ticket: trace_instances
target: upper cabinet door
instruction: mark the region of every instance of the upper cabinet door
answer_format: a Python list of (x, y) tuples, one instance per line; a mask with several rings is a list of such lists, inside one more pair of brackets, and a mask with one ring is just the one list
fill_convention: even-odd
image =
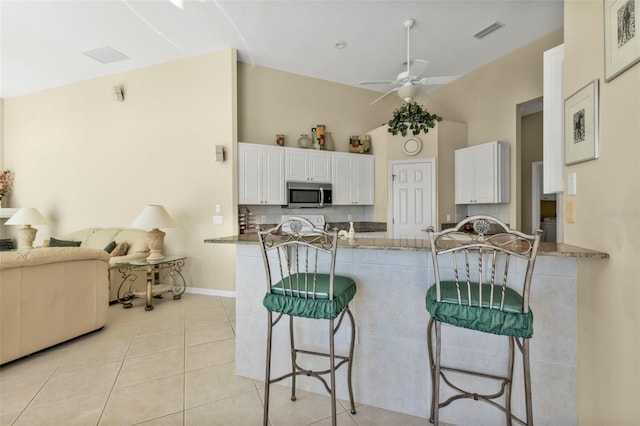
[(261, 204), (282, 205), (286, 203), (284, 177), (284, 153), (281, 148), (277, 148), (252, 144), (238, 143), (238, 204), (250, 205)]
[(504, 142), (495, 141), (489, 143), (477, 145), (455, 151), (455, 204), (481, 204), (504, 203), (509, 202), (509, 174), (510, 154), (509, 145)]
[(261, 186), (262, 168), (262, 148), (258, 146), (245, 144), (238, 144), (238, 204), (242, 204), (249, 205), (262, 203), (262, 190)]
[(323, 183), (327, 183), (331, 182), (331, 173), (332, 153), (315, 151), (296, 148), (286, 149), (286, 164), (285, 181), (311, 181)]
[(563, 192), (564, 186), (563, 180), (564, 160), (564, 90), (563, 79), (564, 45), (560, 45), (543, 53), (543, 107), (544, 111), (543, 118), (543, 159), (544, 165), (543, 176), (543, 192), (548, 193), (558, 193)]
[(286, 202), (284, 177), (285, 163), (284, 153), (281, 148), (268, 147), (264, 149), (262, 155), (263, 176), (262, 191), (264, 203), (274, 205), (284, 205)]
[(285, 181), (307, 181), (310, 174), (308, 170), (307, 153), (304, 149), (296, 149), (292, 148), (290, 149), (286, 149), (285, 172)]
[(332, 154), (329, 152), (319, 152), (310, 152), (308, 157), (309, 167), (309, 180), (316, 182), (324, 182), (328, 183), (331, 182), (332, 175), (331, 171), (332, 167)]
[(333, 205), (370, 205), (374, 204), (374, 160), (373, 156), (358, 154), (336, 153), (333, 156)]
[(361, 205), (374, 205), (374, 156), (362, 155), (358, 154), (355, 158), (355, 164), (356, 168), (355, 173), (352, 169), (352, 176), (355, 176), (355, 203)]

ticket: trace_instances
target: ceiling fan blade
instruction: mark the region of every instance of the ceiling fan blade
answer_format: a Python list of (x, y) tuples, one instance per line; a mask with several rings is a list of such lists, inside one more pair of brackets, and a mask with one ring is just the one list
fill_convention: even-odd
[(385, 80), (383, 81), (362, 81), (358, 83), (359, 85), (372, 84), (393, 84), (397, 82), (390, 80)]
[(419, 80), (418, 83), (424, 85), (442, 85), (450, 83), (461, 77), (460, 75), (456, 75), (454, 76), (450, 76), (430, 77), (426, 77)]
[(394, 92), (398, 91), (399, 88), (394, 88), (390, 90), (370, 103), (371, 106), (384, 98), (390, 94)]
[(428, 66), (429, 64), (429, 60), (415, 59), (411, 65), (410, 71), (410, 75), (412, 76), (419, 77), (425, 70)]

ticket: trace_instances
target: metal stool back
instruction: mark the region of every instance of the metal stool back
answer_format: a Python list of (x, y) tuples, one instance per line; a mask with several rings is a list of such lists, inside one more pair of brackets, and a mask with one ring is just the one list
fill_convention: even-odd
[[(294, 217), (284, 221), (274, 228), (267, 231), (258, 230), (266, 274), (267, 292), (262, 303), (268, 309), (268, 326), (265, 382), (264, 425), (268, 425), (269, 407), (269, 390), (271, 384), (291, 377), (291, 400), (296, 401), (296, 377), (300, 375), (309, 376), (320, 380), (331, 397), (332, 424), (336, 426), (336, 396), (335, 371), (343, 365), (347, 365), (347, 381), (351, 413), (355, 414), (351, 377), (355, 338), (355, 322), (348, 305), (356, 292), (356, 285), (353, 279), (335, 274), (335, 269), (337, 246), (337, 231), (329, 232), (316, 228), (307, 219)], [(324, 352), (303, 349), (296, 346), (294, 336), (294, 317), (329, 320), (329, 350)], [(283, 315), (289, 315), (289, 331), (291, 371), (276, 378), (271, 377), (273, 327), (279, 322)], [(341, 355), (335, 354), (335, 336), (346, 313), (351, 329), (351, 338), (348, 354)], [(301, 367), (298, 358), (301, 354), (322, 357), (328, 359), (328, 367), (317, 371)], [(329, 375), (329, 381), (324, 377)]]
[[(505, 412), (508, 426), (514, 421), (524, 425), (532, 425), (531, 389), (529, 355), (529, 340), (533, 334), (533, 315), (529, 306), (529, 296), (533, 271), (541, 234), (529, 235), (511, 229), (503, 222), (490, 216), (479, 215), (467, 218), (455, 227), (439, 232), (429, 232), (435, 279), (435, 284), (427, 291), (426, 305), (431, 317), (428, 326), (428, 346), (432, 380), (432, 395), (430, 421), (437, 425), (439, 420), (439, 409), (459, 399), (466, 398), (484, 401)], [(441, 358), (441, 323), (488, 333), (508, 336), (509, 344), (508, 364), (504, 375), (490, 374), (443, 364)], [(524, 380), (526, 419), (522, 420), (513, 413), (511, 405), (515, 345), (521, 352)], [(499, 381), (500, 391), (492, 393), (481, 393), (464, 389), (447, 373), (461, 373)], [(440, 403), (440, 385), (442, 379), (455, 393), (444, 401)], [(495, 400), (503, 396), (504, 402), (503, 406)]]

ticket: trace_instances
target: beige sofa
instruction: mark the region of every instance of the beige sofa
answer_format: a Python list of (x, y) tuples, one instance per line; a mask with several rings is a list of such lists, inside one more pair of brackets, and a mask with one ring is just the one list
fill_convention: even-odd
[[(125, 255), (117, 256), (112, 256), (109, 261), (110, 265), (109, 272), (109, 301), (112, 302), (118, 299), (117, 291), (122, 281), (122, 275), (118, 270), (117, 263), (129, 260), (142, 259), (146, 258), (149, 254), (149, 250), (146, 231), (137, 229), (105, 228), (88, 228), (63, 235), (55, 236), (56, 239), (68, 241), (80, 241), (80, 247), (99, 249), (103, 250), (110, 242), (115, 241), (117, 245), (124, 242), (128, 243), (129, 248)], [(143, 282), (147, 279), (142, 275), (136, 278)], [(44, 245), (48, 245), (47, 240)]]
[(53, 247), (35, 249), (24, 251), (0, 252), (0, 364), (2, 364), (103, 327), (106, 321), (108, 309), (108, 279), (109, 255), (103, 250), (82, 248)]

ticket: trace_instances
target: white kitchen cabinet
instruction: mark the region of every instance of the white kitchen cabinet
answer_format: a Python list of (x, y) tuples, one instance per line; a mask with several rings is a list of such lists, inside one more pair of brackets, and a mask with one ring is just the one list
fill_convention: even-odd
[(369, 155), (341, 153), (333, 153), (333, 177), (332, 181), (333, 189), (333, 205), (374, 205), (374, 157)]
[(279, 147), (272, 147), (254, 144), (238, 143), (238, 204), (245, 205), (261, 204), (266, 205), (282, 205), (286, 204), (284, 179), (285, 157), (283, 149)]
[(455, 151), (455, 204), (478, 204), (509, 203), (509, 179), (510, 151), (508, 143), (497, 141), (487, 143), (460, 149)]
[(297, 148), (285, 148), (285, 181), (309, 181), (325, 183), (331, 182), (332, 152), (308, 150)]

